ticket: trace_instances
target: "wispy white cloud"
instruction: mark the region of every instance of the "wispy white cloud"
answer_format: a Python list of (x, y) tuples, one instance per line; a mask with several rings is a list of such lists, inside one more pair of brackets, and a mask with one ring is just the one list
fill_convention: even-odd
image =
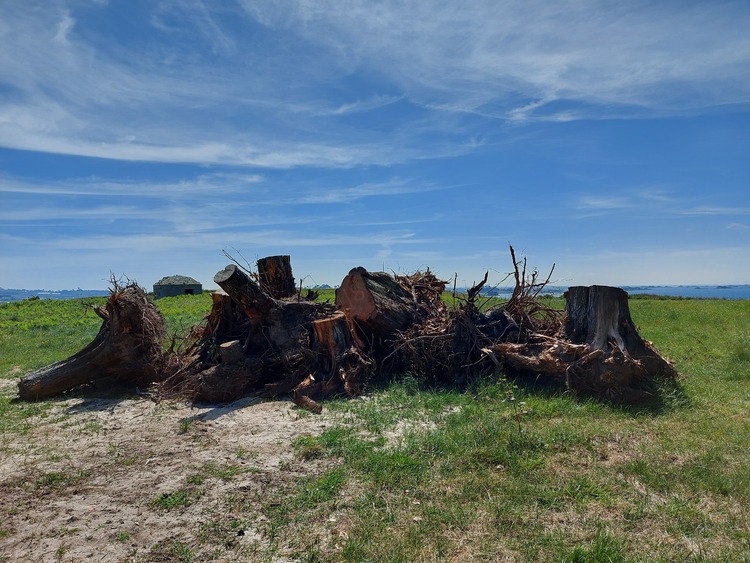
[[(70, 0), (4, 3), (0, 7), (0, 65), (6, 94), (0, 94), (0, 145), (11, 148), (125, 160), (236, 165), (275, 168), (302, 166), (337, 167), (393, 163), (448, 154), (448, 146), (463, 153), (474, 150), (459, 116), (465, 114), (518, 124), (538, 120), (561, 121), (615, 117), (672, 115), (725, 104), (741, 104), (750, 102), (750, 12), (742, 3), (614, 5), (598, 0), (562, 4), (545, 2), (504, 3), (482, 0), (465, 5), (452, 3), (352, 2), (343, 10), (338, 2), (240, 2), (239, 6), (188, 0), (151, 4), (146, 20), (116, 20), (120, 6), (102, 3), (89, 9)], [(354, 125), (346, 120), (355, 115), (382, 111), (401, 100), (416, 108), (388, 125), (376, 118)], [(97, 10), (97, 24), (90, 19), (90, 10)]]
[(384, 107), (397, 102), (403, 98), (403, 96), (396, 96), (378, 95), (371, 98), (343, 104), (333, 109), (327, 110), (320, 110), (317, 115), (342, 115), (365, 112)]
[(721, 215), (739, 216), (744, 215), (750, 215), (750, 208), (744, 207), (728, 207), (706, 206), (701, 206), (688, 209), (684, 209), (679, 212), (682, 215), (706, 215), (710, 216)]
[(322, 204), (351, 202), (370, 197), (380, 197), (428, 192), (449, 189), (451, 186), (426, 184), (403, 178), (394, 178), (385, 182), (375, 183), (366, 183), (351, 187), (320, 190), (313, 190), (299, 199), (299, 203)]
[[(596, 0), (576, 3), (525, 2), (521, 3), (473, 2), (469, 5), (384, 2), (374, 11), (369, 3), (358, 2), (341, 11), (334, 2), (298, 3), (279, 5), (244, 2), (248, 12), (273, 29), (289, 29), (307, 38), (316, 37), (333, 45), (361, 64), (373, 65), (403, 87), (413, 99), (456, 107), (466, 111), (481, 111), (484, 106), (504, 102), (509, 118), (522, 119), (555, 100), (601, 105), (610, 104), (635, 105), (668, 112), (687, 109), (682, 92), (686, 86), (693, 95), (687, 105), (747, 102), (750, 89), (747, 85), (750, 38), (742, 31), (748, 22), (748, 11), (734, 3), (679, 5), (614, 5)], [(716, 81), (730, 87), (723, 94)]]
[(702, 247), (675, 247), (650, 244), (624, 250), (610, 250), (587, 253), (575, 252), (558, 256), (558, 274), (572, 285), (606, 284), (613, 285), (627, 285), (650, 284), (656, 285), (715, 284), (718, 272), (722, 274), (723, 283), (734, 284), (745, 284), (750, 277), (750, 247), (735, 245), (706, 245)]
[(74, 178), (52, 181), (28, 180), (0, 176), (0, 193), (17, 194), (29, 194), (71, 196), (82, 195), (111, 197), (116, 196), (132, 196), (158, 198), (182, 197), (190, 195), (212, 194), (213, 196), (244, 192), (251, 188), (262, 192), (263, 188), (259, 186), (264, 180), (263, 176), (257, 174), (217, 172), (215, 173), (201, 174), (181, 180), (168, 182), (127, 180), (117, 180), (95, 177)]
[(575, 216), (579, 218), (585, 218), (612, 213), (625, 212), (632, 214), (685, 217), (744, 216), (750, 215), (750, 207), (729, 207), (701, 205), (695, 204), (696, 196), (679, 195), (668, 189), (658, 188), (640, 189), (635, 187), (617, 189), (615, 193), (625, 195), (588, 195), (580, 196), (574, 205), (574, 209), (580, 213)]
[(75, 24), (75, 21), (66, 11), (62, 16), (58, 24), (57, 28), (57, 32), (53, 40), (58, 43), (65, 45), (69, 45), (68, 36), (69, 33)]
[(584, 196), (579, 199), (578, 208), (585, 210), (618, 210), (628, 208), (632, 206), (632, 202), (629, 198), (620, 196)]

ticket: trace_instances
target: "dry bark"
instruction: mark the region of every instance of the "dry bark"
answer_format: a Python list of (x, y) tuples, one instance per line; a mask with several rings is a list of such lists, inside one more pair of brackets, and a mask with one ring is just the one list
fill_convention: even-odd
[(269, 295), (236, 265), (230, 264), (214, 275), (214, 282), (222, 288), (240, 307), (251, 321), (258, 321), (268, 315), (270, 311), (277, 306), (276, 300)]

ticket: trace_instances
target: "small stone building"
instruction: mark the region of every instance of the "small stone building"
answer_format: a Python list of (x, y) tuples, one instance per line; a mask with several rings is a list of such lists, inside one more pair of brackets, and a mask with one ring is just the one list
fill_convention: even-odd
[(189, 276), (174, 275), (165, 277), (154, 284), (153, 291), (155, 299), (180, 295), (187, 295), (200, 294), (202, 291), (202, 284)]

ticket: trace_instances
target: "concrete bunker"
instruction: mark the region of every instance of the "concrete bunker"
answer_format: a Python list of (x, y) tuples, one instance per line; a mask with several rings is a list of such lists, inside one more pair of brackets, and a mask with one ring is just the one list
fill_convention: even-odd
[(154, 299), (159, 299), (165, 297), (169, 297), (181, 295), (190, 295), (202, 293), (202, 284), (191, 277), (178, 275), (164, 277), (153, 285)]

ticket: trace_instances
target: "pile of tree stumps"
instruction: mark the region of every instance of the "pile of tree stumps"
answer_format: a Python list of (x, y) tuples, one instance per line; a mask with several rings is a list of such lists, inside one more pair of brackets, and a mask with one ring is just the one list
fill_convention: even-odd
[(538, 296), (549, 280), (539, 281), (536, 271), (527, 274), (525, 261), (518, 262), (511, 246), (516, 286), (510, 301), (485, 311), (480, 302), (486, 278), (459, 298), (460, 306), (447, 307), (442, 297), (447, 284), (429, 271), (403, 277), (354, 267), (336, 290), (335, 304), (315, 301), (316, 294), (296, 289), (289, 256), (266, 257), (258, 261), (256, 274), (232, 263), (215, 275), (214, 281), (222, 290), (212, 293), (212, 307), (202, 323), (185, 336), (186, 347), (164, 349), (164, 321), (142, 289), (133, 284), (123, 288), (115, 286), (105, 308), (97, 311), (104, 321), (94, 341), (72, 357), (22, 377), (18, 385), (21, 399), (35, 399), (56, 395), (100, 377), (115, 377), (140, 384), (151, 383), (154, 397), (184, 397), (194, 401), (225, 402), (249, 395), (268, 397), (289, 395), (298, 406), (318, 413), (322, 409), (318, 399), (336, 394), (359, 395), (373, 375), (415, 371), (441, 383), (461, 384), (477, 376), (494, 372), (548, 377), (559, 381), (572, 391), (617, 400), (640, 400), (656, 377), (676, 377), (675, 368), (638, 334), (630, 316), (626, 291), (606, 286), (571, 287), (566, 294), (566, 313), (544, 306)]

